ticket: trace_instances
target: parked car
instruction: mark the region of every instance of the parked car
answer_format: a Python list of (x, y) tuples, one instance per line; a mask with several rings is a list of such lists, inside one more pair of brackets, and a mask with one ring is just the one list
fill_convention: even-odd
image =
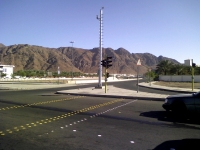
[(179, 113), (182, 112), (191, 112), (200, 113), (200, 90), (199, 92), (190, 94), (182, 94), (169, 96), (165, 99), (165, 103), (162, 105), (165, 110), (167, 111), (171, 111)]

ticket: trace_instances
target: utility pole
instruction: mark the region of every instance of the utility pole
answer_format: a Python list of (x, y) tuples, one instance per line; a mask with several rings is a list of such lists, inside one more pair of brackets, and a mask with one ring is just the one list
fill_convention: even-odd
[(100, 16), (99, 18), (97, 14), (96, 20), (97, 18), (100, 22), (100, 30), (99, 45), (100, 52), (99, 65), (99, 78), (98, 87), (101, 88), (102, 88), (102, 68), (101, 64), (102, 58), (102, 47), (103, 39), (102, 41), (103, 34), (102, 30), (103, 32), (103, 11), (104, 7), (103, 6), (100, 10)]

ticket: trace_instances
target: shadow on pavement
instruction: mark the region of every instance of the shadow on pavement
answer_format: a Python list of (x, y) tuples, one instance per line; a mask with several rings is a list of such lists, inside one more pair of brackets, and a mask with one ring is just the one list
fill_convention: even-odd
[(183, 115), (179, 114), (180, 115), (176, 114), (175, 114), (171, 112), (161, 111), (152, 111), (148, 112), (144, 112), (140, 114), (140, 116), (152, 118), (156, 118), (160, 121), (173, 122), (171, 123), (177, 124), (175, 123), (180, 123), (193, 124), (200, 125), (200, 123), (199, 114), (181, 114)]
[(200, 139), (183, 139), (181, 140), (174, 140), (166, 141), (162, 143), (152, 150), (200, 150)]

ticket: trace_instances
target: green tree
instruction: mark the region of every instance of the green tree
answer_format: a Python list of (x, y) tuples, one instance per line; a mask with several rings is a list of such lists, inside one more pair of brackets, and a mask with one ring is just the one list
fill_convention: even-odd
[(189, 66), (184, 66), (183, 68), (182, 75), (191, 75), (191, 67)]
[(182, 75), (184, 70), (184, 66), (179, 64), (173, 64), (170, 71), (170, 74), (175, 75)]
[(194, 74), (196, 75), (200, 75), (200, 67), (195, 67), (194, 70)]
[(1, 72), (0, 71), (1, 75), (0, 77), (2, 78), (6, 76), (6, 74)]
[(155, 71), (149, 71), (145, 73), (144, 76), (147, 81), (148, 82), (152, 82), (150, 81), (155, 80), (156, 75)]
[(162, 61), (157, 65), (156, 69), (156, 73), (164, 75), (170, 74), (170, 71), (173, 65), (173, 63), (168, 60), (164, 60)]

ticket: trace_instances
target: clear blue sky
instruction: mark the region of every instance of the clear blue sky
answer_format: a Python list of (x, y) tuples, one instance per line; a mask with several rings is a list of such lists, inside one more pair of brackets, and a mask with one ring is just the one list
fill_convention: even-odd
[(133, 53), (143, 53), (147, 52), (157, 56), (163, 56), (175, 59), (182, 63), (184, 62), (184, 59), (193, 59), (198, 64), (200, 64), (200, 0), (0, 0), (0, 42), (7, 46), (15, 44), (25, 44), (36, 45), (53, 48), (64, 47), (71, 46), (70, 41), (75, 41), (74, 47), (80, 48), (91, 49), (99, 46), (99, 22), (95, 16), (100, 14), (100, 10), (103, 5), (104, 8), (103, 12), (104, 22), (104, 43), (103, 47), (107, 48), (108, 47), (115, 49), (122, 47)]

